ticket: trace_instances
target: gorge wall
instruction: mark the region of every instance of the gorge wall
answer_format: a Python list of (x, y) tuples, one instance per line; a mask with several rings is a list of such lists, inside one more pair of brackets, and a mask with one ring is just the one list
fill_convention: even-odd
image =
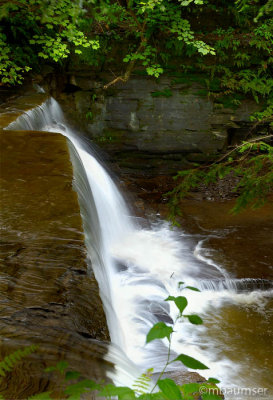
[(169, 76), (163, 76), (157, 80), (136, 74), (131, 77), (128, 82), (114, 85), (105, 90), (102, 86), (114, 78), (109, 74), (94, 74), (87, 70), (79, 70), (68, 72), (67, 82), (59, 98), (69, 119), (84, 130), (94, 141), (110, 155), (111, 161), (116, 162), (124, 173), (146, 175), (172, 174), (178, 170), (191, 167), (197, 162), (206, 162), (214, 159), (230, 145), (247, 136), (252, 125), (250, 121), (250, 115), (261, 107), (252, 100), (247, 99), (241, 100), (240, 104), (227, 96), (212, 98), (208, 96), (208, 91), (204, 77), (191, 75)]

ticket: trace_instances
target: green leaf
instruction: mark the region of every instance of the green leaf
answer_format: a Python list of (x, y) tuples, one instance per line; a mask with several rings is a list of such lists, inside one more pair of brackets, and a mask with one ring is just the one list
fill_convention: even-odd
[(190, 286), (186, 286), (185, 288), (190, 289), (190, 290), (200, 292), (200, 290), (198, 288)]
[(0, 363), (0, 376), (4, 377), (6, 374), (6, 372), (12, 371), (12, 370), (17, 363), (21, 361), (21, 360), (34, 352), (39, 348), (35, 345), (31, 345), (26, 347), (22, 349), (17, 350), (5, 357), (4, 358)]
[(216, 383), (220, 383), (220, 381), (218, 379), (211, 377), (208, 379), (208, 382), (218, 384)]
[(146, 339), (146, 343), (148, 343), (156, 339), (162, 339), (166, 337), (170, 340), (170, 336), (173, 331), (173, 329), (169, 326), (168, 326), (163, 322), (159, 322), (152, 327), (148, 333)]
[(202, 400), (223, 400), (223, 397), (219, 395), (212, 393), (205, 393), (203, 394), (202, 395)]
[(188, 318), (188, 319), (192, 324), (199, 325), (203, 324), (203, 322), (202, 318), (197, 315), (183, 315)]
[(138, 398), (137, 396), (137, 400), (162, 400), (162, 394), (161, 392), (157, 392), (155, 393), (145, 393), (141, 395)]
[(175, 296), (170, 296), (164, 301), (174, 301), (176, 305), (179, 310), (181, 315), (183, 315), (182, 314), (188, 303), (186, 298), (183, 296), (173, 297)]
[(65, 375), (65, 380), (71, 380), (79, 378), (80, 374), (79, 372), (75, 371), (67, 371)]
[(166, 378), (167, 379), (160, 380), (157, 382), (158, 386), (163, 393), (166, 397), (167, 399), (172, 400), (178, 400), (182, 399), (181, 393), (178, 387), (173, 380)]
[(129, 400), (137, 398), (135, 397), (135, 393), (134, 392), (131, 388), (127, 387), (118, 387), (112, 384), (108, 384), (103, 387), (103, 388), (98, 394), (98, 396), (104, 397), (108, 397), (117, 396), (119, 400)]
[(199, 361), (189, 356), (184, 354), (180, 354), (177, 358), (172, 361), (172, 362), (179, 361), (183, 363), (186, 367), (193, 369), (207, 369), (209, 368)]
[(86, 379), (74, 384), (70, 385), (65, 388), (64, 393), (69, 396), (67, 400), (80, 400), (81, 395), (86, 392), (93, 390), (100, 389), (100, 386), (93, 381)]
[(188, 383), (190, 384), (185, 384), (181, 386), (182, 393), (184, 394), (188, 394), (199, 393), (200, 385), (201, 384), (195, 383)]
[(61, 361), (57, 363), (56, 366), (56, 371), (57, 369), (60, 373), (64, 373), (65, 369), (69, 368), (68, 367), (68, 363), (65, 361)]

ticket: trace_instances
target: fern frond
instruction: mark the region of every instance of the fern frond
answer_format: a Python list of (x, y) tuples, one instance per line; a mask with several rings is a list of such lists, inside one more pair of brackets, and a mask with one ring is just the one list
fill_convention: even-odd
[(149, 369), (144, 373), (138, 378), (137, 378), (132, 386), (135, 391), (138, 395), (144, 394), (150, 391), (151, 387), (151, 378), (153, 371), (153, 369)]
[(0, 379), (4, 377), (5, 377), (7, 372), (11, 372), (15, 365), (17, 364), (24, 358), (31, 354), (37, 350), (38, 346), (34, 345), (32, 345), (21, 349), (20, 349), (10, 354), (3, 359), (0, 363)]

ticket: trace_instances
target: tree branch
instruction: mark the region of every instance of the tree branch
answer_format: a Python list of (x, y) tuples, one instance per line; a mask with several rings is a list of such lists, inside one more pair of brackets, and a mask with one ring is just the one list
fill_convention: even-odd
[(245, 142), (240, 145), (239, 145), (234, 148), (210, 165), (211, 166), (216, 164), (220, 162), (235, 151), (249, 143), (255, 143), (255, 142), (270, 138), (273, 138), (273, 133), (272, 135), (268, 135), (260, 137), (257, 137), (253, 139), (249, 140)]
[[(107, 89), (111, 86), (121, 81), (121, 82), (126, 83), (129, 79), (133, 70), (137, 60), (135, 59), (133, 60), (131, 60), (124, 74), (117, 77), (106, 85), (104, 85), (103, 89)], [(138, 54), (141, 50), (143, 48), (144, 44), (142, 41), (135, 54)]]

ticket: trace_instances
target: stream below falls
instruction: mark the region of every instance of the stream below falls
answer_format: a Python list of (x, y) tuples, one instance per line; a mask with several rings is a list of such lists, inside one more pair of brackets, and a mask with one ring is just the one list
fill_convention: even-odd
[[(107, 373), (118, 384), (131, 385), (141, 372), (153, 367), (155, 372), (161, 371), (167, 356), (167, 341), (157, 340), (145, 345), (146, 334), (157, 321), (172, 322), (176, 317), (176, 307), (170, 302), (163, 301), (170, 295), (185, 295), (188, 300), (188, 313), (198, 314), (204, 319), (204, 325), (195, 326), (184, 320), (176, 324), (172, 340), (172, 355), (183, 353), (194, 357), (209, 366), (209, 370), (201, 371), (201, 376), (219, 378), (222, 388), (239, 387), (266, 388), (271, 391), (273, 371), (272, 344), (273, 267), (272, 250), (273, 239), (272, 234), (273, 225), (272, 206), (268, 206), (264, 225), (256, 223), (256, 228), (251, 233), (251, 224), (245, 225), (238, 220), (234, 225), (212, 223), (209, 217), (217, 206), (212, 203), (206, 208), (190, 206), (193, 223), (188, 222), (180, 229), (174, 229), (157, 215), (152, 215), (148, 223), (134, 216), (121, 193), (87, 140), (68, 125), (57, 102), (51, 98), (40, 106), (25, 113), (9, 125), (8, 129), (59, 132), (68, 137), (76, 190), (78, 194), (85, 235), (86, 246), (100, 291), (112, 344), (121, 350), (124, 356), (121, 360), (110, 348), (104, 358), (116, 363), (115, 370)], [(248, 240), (248, 234), (270, 250), (265, 257), (251, 252), (252, 245)], [(202, 291), (196, 292), (187, 289), (182, 292), (177, 285), (181, 281)], [(234, 257), (227, 258), (227, 248), (234, 246)], [(172, 370), (181, 371), (181, 363), (173, 363)], [(240, 253), (237, 272), (235, 258)], [(259, 219), (259, 211), (254, 219)], [(222, 219), (218, 214), (217, 221)], [(257, 261), (254, 256), (260, 257)]]

